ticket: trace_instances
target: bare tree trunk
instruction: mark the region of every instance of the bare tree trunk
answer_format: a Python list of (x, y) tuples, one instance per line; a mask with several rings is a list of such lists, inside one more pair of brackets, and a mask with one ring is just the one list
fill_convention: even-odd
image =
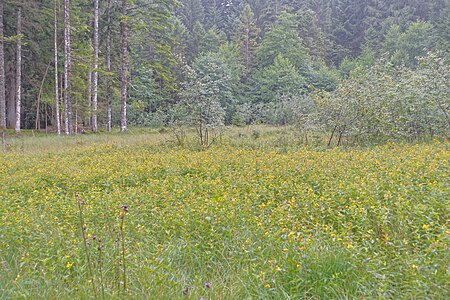
[(46, 68), (46, 70), (43, 78), (42, 79), (38, 95), (37, 99), (36, 110), (35, 128), (36, 130), (40, 130), (40, 106), (41, 98), (43, 91), (44, 85), (48, 72), (49, 69), (51, 65), (51, 61), (50, 61)]
[(342, 137), (346, 129), (346, 126), (344, 126), (340, 131), (338, 141), (337, 146), (340, 146), (342, 141)]
[[(88, 126), (92, 127), (92, 85), (92, 72), (90, 71), (88, 72), (87, 85), (87, 91), (88, 117)], [(90, 63), (89, 65), (89, 69), (92, 69), (92, 65)]]
[(59, 85), (60, 95), (60, 99), (59, 103), (62, 104), (60, 108), (60, 114), (61, 130), (64, 130), (65, 132), (65, 128), (63, 128), (65, 117), (64, 97), (64, 72), (60, 72), (59, 77)]
[(68, 135), (72, 133), (71, 118), (70, 88), (70, 78), (71, 56), (71, 45), (70, 14), (70, 0), (64, 0), (64, 53), (65, 57), (64, 66), (64, 105), (65, 117), (65, 133)]
[(93, 39), (94, 57), (94, 61), (93, 84), (93, 91), (92, 104), (93, 108), (92, 123), (92, 131), (97, 133), (98, 129), (97, 119), (98, 101), (98, 71), (99, 49), (99, 0), (94, 0), (94, 35)]
[(338, 127), (338, 125), (336, 124), (332, 132), (327, 145), (328, 147), (330, 146), (335, 133)]
[(3, 39), (4, 35), (3, 12), (3, 0), (0, 0), (0, 128), (6, 128), (6, 106), (5, 83), (5, 70), (4, 49), (4, 43)]
[(121, 106), (120, 127), (120, 131), (123, 132), (127, 130), (126, 108), (127, 102), (127, 71), (128, 67), (127, 62), (128, 35), (127, 14), (127, 0), (122, 0), (122, 18), (120, 22), (121, 27), (122, 43), (122, 56), (121, 79), (122, 83), (121, 92)]
[(107, 131), (110, 132), (112, 128), (112, 106), (111, 108), (112, 102), (112, 94), (110, 74), (111, 70), (111, 30), (110, 26), (111, 22), (111, 4), (110, 0), (107, 0), (107, 21), (106, 44), (106, 66), (108, 74), (106, 77), (107, 83), (106, 82), (107, 88), (107, 96), (106, 94), (107, 100)]
[(204, 145), (203, 144), (203, 135), (202, 120), (200, 116), (199, 127), (198, 131), (199, 133), (199, 138), (200, 146)]
[[(16, 85), (15, 80), (15, 72), (14, 63), (12, 59), (6, 60), (5, 71), (5, 78), (6, 84), (5, 93), (7, 101), (7, 128), (14, 128), (15, 124), (15, 110), (16, 112), (15, 103), (16, 105), (15, 96), (16, 93), (15, 90)], [(14, 53), (9, 53), (8, 56), (13, 57)]]
[(22, 57), (21, 59), (22, 53), (21, 45), (22, 25), (22, 8), (19, 6), (17, 9), (17, 29), (16, 27), (17, 34), (16, 59), (16, 113), (15, 132), (16, 134), (20, 132), (21, 116), (21, 65)]
[(75, 104), (75, 118), (74, 131), (77, 136), (78, 132), (78, 102), (76, 99)]
[(47, 135), (48, 131), (48, 106), (49, 105), (45, 104), (45, 132)]
[(61, 133), (61, 121), (60, 117), (59, 98), (59, 92), (58, 71), (58, 44), (57, 37), (58, 31), (57, 22), (58, 18), (57, 7), (57, 0), (55, 0), (54, 3), (54, 59), (55, 91), (55, 104), (56, 116), (57, 134), (60, 135)]

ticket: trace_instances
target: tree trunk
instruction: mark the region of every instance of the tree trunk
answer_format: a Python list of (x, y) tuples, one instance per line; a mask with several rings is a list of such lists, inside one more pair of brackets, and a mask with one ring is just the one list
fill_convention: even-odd
[(57, 10), (57, 0), (55, 0), (54, 3), (54, 59), (55, 91), (55, 106), (56, 116), (57, 134), (60, 135), (61, 133), (60, 111), (59, 104), (59, 92), (58, 71), (58, 46), (57, 35), (58, 31), (57, 22), (58, 17)]
[(2, 133), (2, 152), (5, 152), (6, 150), (6, 145), (5, 134), (3, 130)]
[(64, 105), (65, 117), (65, 133), (68, 135), (72, 133), (71, 118), (70, 88), (70, 78), (71, 56), (71, 45), (70, 14), (70, 0), (64, 0), (64, 53), (65, 57), (64, 64)]
[(336, 131), (338, 127), (337, 123), (335, 126), (336, 127), (334, 127), (328, 142), (327, 146), (330, 147), (332, 140)]
[(3, 0), (0, 0), (0, 128), (6, 128), (6, 106), (5, 83), (5, 70), (4, 49), (4, 44), (3, 39), (4, 35), (3, 12)]
[(21, 59), (22, 53), (21, 45), (22, 25), (22, 8), (19, 6), (17, 9), (17, 29), (16, 27), (17, 35), (16, 58), (16, 113), (15, 132), (16, 134), (20, 132), (21, 116), (21, 71), (22, 57)]
[(94, 0), (94, 35), (93, 39), (94, 57), (93, 85), (92, 106), (93, 111), (92, 120), (92, 132), (98, 132), (97, 116), (98, 104), (98, 71), (99, 49), (99, 0)]
[(46, 68), (44, 76), (42, 79), (38, 95), (37, 99), (36, 110), (35, 129), (36, 131), (40, 130), (40, 121), (41, 123), (40, 116), (40, 112), (41, 106), (40, 108), (41, 101), (41, 97), (43, 92), (44, 86), (45, 81), (47, 77), (48, 71), (51, 65), (51, 61), (50, 61)]
[(45, 132), (47, 135), (48, 131), (48, 106), (49, 105), (45, 104)]
[(79, 125), (78, 118), (78, 103), (76, 102), (78, 102), (76, 99), (75, 104), (75, 118), (74, 131), (76, 136), (78, 133), (78, 123)]
[(342, 137), (346, 129), (346, 126), (344, 126), (340, 131), (337, 145), (338, 147), (340, 146), (342, 141)]
[(16, 95), (15, 89), (16, 85), (15, 80), (15, 71), (13, 59), (14, 55), (13, 50), (10, 51), (13, 53), (8, 53), (8, 57), (11, 59), (6, 60), (6, 70), (5, 75), (6, 86), (5, 93), (7, 101), (7, 128), (14, 128), (15, 124), (15, 113), (16, 109), (15, 107), (16, 103), (15, 98), (15, 93)]
[(64, 97), (64, 72), (60, 72), (59, 77), (59, 85), (60, 95), (59, 99), (60, 99), (59, 103), (62, 104), (60, 108), (60, 117), (61, 127), (61, 131), (64, 130), (65, 132), (65, 128), (63, 128), (63, 120), (65, 120), (65, 116)]
[[(93, 117), (92, 112), (92, 73), (91, 71), (88, 72), (87, 85), (87, 94), (88, 118), (88, 127), (89, 125), (92, 129), (92, 121)], [(90, 71), (92, 68), (92, 65), (90, 64), (89, 63), (89, 67)]]
[(121, 78), (121, 106), (120, 127), (120, 131), (123, 132), (127, 130), (126, 108), (127, 102), (127, 71), (128, 67), (127, 62), (128, 35), (127, 14), (127, 0), (122, 0), (122, 18), (120, 22), (121, 27), (122, 43), (122, 55)]
[(110, 74), (111, 72), (111, 30), (110, 26), (111, 20), (111, 4), (110, 0), (107, 0), (107, 12), (106, 10), (107, 17), (107, 21), (106, 44), (106, 66), (108, 74), (106, 77), (107, 82), (106, 83), (107, 93), (106, 98), (107, 96), (107, 131), (110, 132), (112, 128), (112, 94)]

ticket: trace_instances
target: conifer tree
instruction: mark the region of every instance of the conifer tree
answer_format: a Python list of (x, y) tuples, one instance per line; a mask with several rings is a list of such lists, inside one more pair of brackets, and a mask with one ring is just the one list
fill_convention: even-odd
[(241, 60), (243, 64), (246, 68), (248, 73), (252, 70), (255, 51), (257, 46), (257, 41), (260, 30), (256, 25), (256, 20), (249, 4), (246, 4), (240, 16), (238, 24), (235, 32), (234, 33), (234, 41), (238, 46), (240, 50), (241, 56)]

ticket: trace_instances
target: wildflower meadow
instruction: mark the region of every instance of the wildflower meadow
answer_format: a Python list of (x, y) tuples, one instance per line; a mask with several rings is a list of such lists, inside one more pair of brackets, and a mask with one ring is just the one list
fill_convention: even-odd
[(196, 149), (158, 143), (135, 143), (124, 145), (112, 142), (77, 146), (59, 151), (41, 151), (37, 154), (13, 151), (0, 154), (0, 299), (446, 299), (450, 298), (450, 143), (436, 141), (422, 144), (389, 144), (367, 148), (347, 148), (319, 149), (308, 146), (291, 147), (235, 145), (219, 143), (207, 149)]

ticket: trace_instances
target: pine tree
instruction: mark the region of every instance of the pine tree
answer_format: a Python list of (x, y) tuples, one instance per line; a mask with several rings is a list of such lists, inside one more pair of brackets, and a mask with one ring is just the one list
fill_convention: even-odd
[(240, 50), (241, 56), (241, 60), (243, 64), (246, 68), (248, 73), (253, 69), (253, 63), (255, 52), (257, 45), (257, 41), (260, 30), (256, 25), (256, 20), (249, 4), (246, 4), (240, 16), (238, 24), (233, 38), (235, 43), (237, 44)]
[(227, 38), (225, 33), (215, 28), (210, 28), (212, 29), (207, 30), (204, 35), (200, 42), (199, 47), (199, 53), (217, 52), (219, 50), (220, 46), (226, 42)]
[(302, 39), (299, 37), (297, 29), (298, 24), (294, 15), (287, 13), (282, 13), (277, 20), (277, 21), (270, 30), (265, 35), (256, 51), (256, 62), (259, 68), (263, 68), (272, 64), (277, 56), (281, 54), (284, 58), (289, 60), (300, 72), (307, 72), (308, 70), (309, 59), (307, 55), (307, 51), (302, 44)]
[(308, 54), (311, 56), (321, 60), (325, 59), (327, 54), (331, 49), (331, 41), (327, 38), (322, 30), (318, 25), (318, 19), (314, 11), (309, 9), (305, 9), (296, 13), (297, 19), (299, 36), (301, 37), (303, 45), (308, 49)]
[(202, 0), (202, 4), (204, 9), (204, 19), (203, 24), (205, 28), (219, 28), (222, 21), (219, 10), (220, 1), (216, 0)]
[(200, 50), (200, 45), (204, 36), (206, 32), (202, 23), (198, 22), (196, 22), (193, 27), (193, 29), (188, 38), (186, 50), (186, 58), (188, 62), (190, 62), (194, 60), (198, 55), (201, 49)]
[(340, 0), (332, 4), (333, 14), (333, 32), (332, 32), (334, 40), (332, 59), (336, 64), (340, 63), (344, 57), (349, 56), (355, 57), (360, 53), (362, 45), (364, 41), (365, 24), (364, 23), (367, 11), (367, 4), (368, 0)]
[(179, 14), (180, 18), (186, 27), (191, 33), (193, 29), (196, 22), (198, 22), (203, 23), (204, 19), (204, 9), (201, 0), (181, 0), (182, 6), (179, 10), (178, 14)]

